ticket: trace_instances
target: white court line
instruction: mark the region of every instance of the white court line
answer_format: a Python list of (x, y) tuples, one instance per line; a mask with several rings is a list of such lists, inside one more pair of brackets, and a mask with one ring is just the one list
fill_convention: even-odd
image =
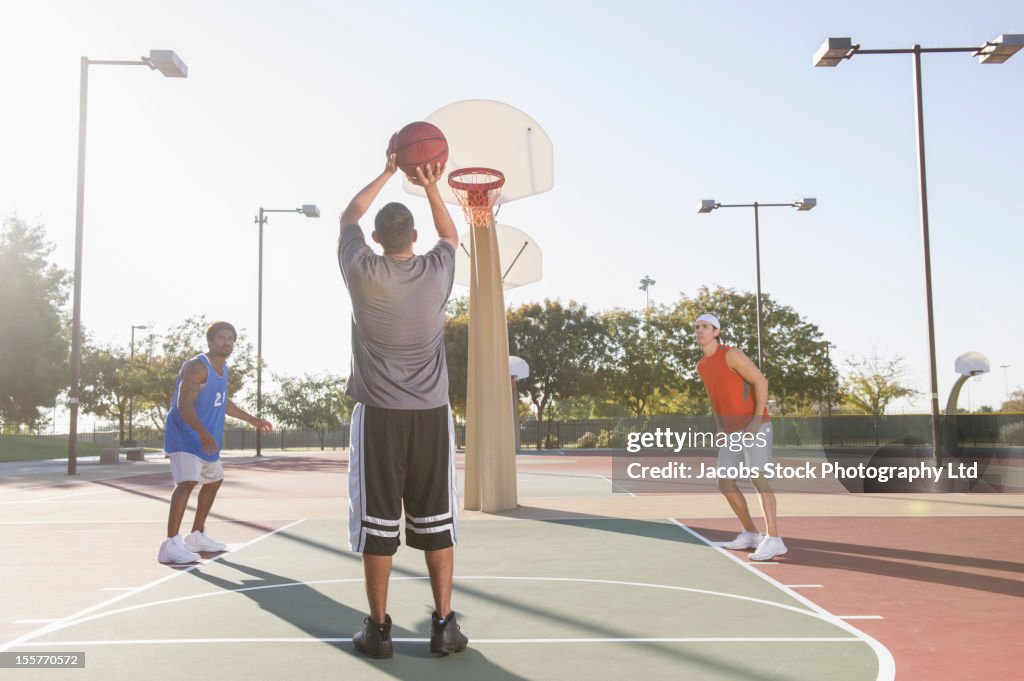
[(613, 488), (619, 488), (623, 492), (627, 493), (630, 496), (635, 498), (636, 494), (624, 488), (611, 480), (604, 475), (596, 474), (596, 476), (610, 483)]
[[(615, 580), (555, 577), (488, 576), (464, 576), (455, 578), (456, 582), (473, 580), (504, 581), (536, 581), (581, 583), (648, 588), (699, 594), (742, 601), (784, 610), (800, 615), (832, 623), (834, 618), (830, 614), (773, 601), (736, 594), (680, 586)], [(66, 627), (146, 608), (201, 599), (229, 596), (234, 594), (289, 587), (345, 583), (363, 583), (364, 577), (305, 581), (293, 581), (183, 596), (145, 603), (59, 622), (42, 633), (49, 633)], [(427, 576), (393, 577), (390, 581), (427, 581)], [(851, 627), (846, 625), (846, 629), (859, 633)], [(26, 645), (25, 641), (18, 641), (18, 645)]]
[(753, 568), (749, 562), (740, 560), (724, 549), (718, 548), (706, 538), (673, 518), (668, 520), (710, 547), (714, 548), (745, 569), (767, 581), (798, 601), (813, 609), (817, 613), (821, 615), (824, 620), (829, 621), (844, 630), (855, 635), (872, 648), (877, 657), (879, 666), (877, 681), (894, 681), (896, 669), (894, 659), (891, 652), (877, 640), (839, 618), (804, 596), (790, 589), (775, 579)]
[(823, 585), (819, 584), (790, 584), (786, 585), (783, 585), (787, 588), (823, 588)]
[[(177, 569), (172, 573), (143, 586), (84, 609), (76, 613), (55, 621), (48, 625), (4, 644), (0, 646), (1, 653), (15, 646), (22, 645), (33, 639), (60, 629), (95, 611), (123, 600), (187, 573), (200, 566), (202, 564), (196, 564), (183, 569)], [(277, 529), (259, 536), (252, 540), (243, 544), (237, 548), (245, 548), (277, 533), (286, 530), (306, 520), (303, 518)], [(221, 554), (203, 563), (214, 562), (225, 554)]]
[[(555, 638), (533, 639), (472, 639), (472, 645), (491, 644), (552, 644), (631, 643), (808, 643), (864, 643), (861, 639), (854, 637), (661, 637), (657, 638)], [(168, 644), (176, 645), (189, 644), (209, 644), (296, 643), (351, 643), (351, 637), (333, 638), (302, 637), (298, 638), (228, 638), (182, 639), (118, 640), (91, 640), (30, 643), (24, 647), (67, 647), (108, 645), (113, 646)], [(430, 638), (392, 638), (395, 643), (428, 643)]]

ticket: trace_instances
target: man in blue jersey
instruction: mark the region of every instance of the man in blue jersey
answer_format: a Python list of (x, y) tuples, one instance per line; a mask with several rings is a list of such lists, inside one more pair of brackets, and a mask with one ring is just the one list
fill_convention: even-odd
[[(220, 458), (225, 415), (237, 418), (266, 433), (273, 429), (269, 422), (252, 416), (234, 404), (228, 397), (228, 367), (226, 363), (237, 337), (234, 327), (227, 322), (219, 321), (209, 325), (206, 334), (209, 350), (185, 362), (180, 370), (165, 425), (164, 450), (170, 460), (175, 487), (171, 497), (166, 538), (159, 548), (158, 561), (165, 563), (190, 563), (199, 560), (199, 551), (216, 552), (226, 550), (226, 545), (206, 536), (205, 523), (223, 478), (223, 469)], [(201, 485), (192, 532), (184, 539), (178, 534), (191, 491), (197, 484)]]

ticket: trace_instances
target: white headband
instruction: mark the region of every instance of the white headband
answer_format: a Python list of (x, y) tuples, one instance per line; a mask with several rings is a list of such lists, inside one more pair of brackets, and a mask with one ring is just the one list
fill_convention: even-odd
[(708, 314), (702, 314), (697, 318), (697, 322), (705, 321), (711, 324), (715, 328), (720, 330), (721, 326), (719, 321), (714, 315)]

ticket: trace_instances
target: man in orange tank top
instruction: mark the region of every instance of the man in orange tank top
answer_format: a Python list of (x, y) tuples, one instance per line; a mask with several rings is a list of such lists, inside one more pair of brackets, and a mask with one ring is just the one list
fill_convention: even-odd
[[(750, 556), (750, 560), (765, 561), (786, 553), (787, 549), (778, 533), (775, 495), (762, 471), (772, 458), (772, 435), (770, 418), (767, 411), (768, 382), (757, 366), (740, 350), (720, 343), (721, 322), (712, 314), (704, 314), (697, 318), (695, 338), (704, 353), (696, 367), (706, 388), (720, 433), (724, 433), (726, 442), (719, 450), (717, 464), (719, 488), (742, 524), (743, 532), (723, 547), (731, 549), (756, 549)], [(758, 494), (766, 526), (765, 535), (759, 534), (751, 517), (745, 497), (738, 487), (736, 479), (749, 477)]]

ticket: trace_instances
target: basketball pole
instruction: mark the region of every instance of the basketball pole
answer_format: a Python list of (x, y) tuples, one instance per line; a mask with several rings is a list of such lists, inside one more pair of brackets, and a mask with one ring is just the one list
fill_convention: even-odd
[(506, 317), (495, 223), (492, 214), (486, 224), (471, 224), (470, 236), (471, 244), (469, 351), (467, 402), (465, 493), (465, 509), (493, 513), (517, 508), (517, 487), (515, 467), (515, 449), (511, 393), (508, 387), (508, 342)]

